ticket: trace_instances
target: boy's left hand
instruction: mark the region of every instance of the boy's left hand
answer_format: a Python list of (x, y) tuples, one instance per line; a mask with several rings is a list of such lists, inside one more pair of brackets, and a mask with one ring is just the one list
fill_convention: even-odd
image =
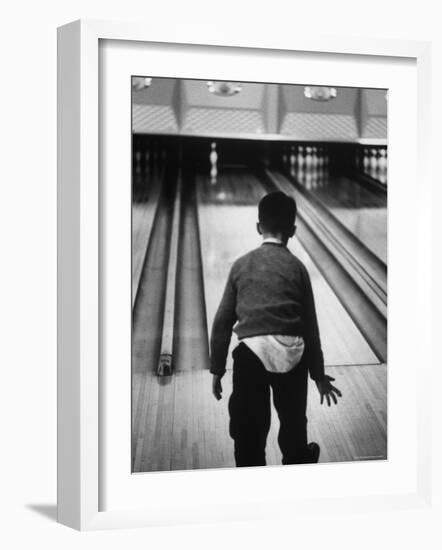
[(337, 396), (342, 397), (341, 391), (331, 384), (331, 380), (332, 381), (336, 380), (332, 377), (325, 374), (324, 379), (315, 381), (319, 392), (321, 401), (321, 406), (325, 398), (329, 407), (331, 403), (330, 396), (336, 405), (337, 403)]
[(216, 399), (219, 400), (222, 398), (222, 393), (221, 376), (219, 375), (214, 374), (213, 376), (212, 383), (212, 392)]

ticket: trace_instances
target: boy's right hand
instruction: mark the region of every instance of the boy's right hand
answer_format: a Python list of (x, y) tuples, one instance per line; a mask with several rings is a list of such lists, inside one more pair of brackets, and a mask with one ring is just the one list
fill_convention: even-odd
[(323, 380), (316, 380), (315, 382), (319, 392), (320, 396), (320, 402), (322, 406), (325, 396), (328, 406), (331, 404), (330, 397), (332, 398), (335, 404), (337, 404), (337, 396), (342, 397), (341, 393), (336, 387), (331, 384), (331, 380), (332, 381), (336, 380), (332, 377), (325, 374)]
[(219, 400), (222, 398), (222, 393), (221, 376), (219, 375), (214, 374), (213, 376), (212, 383), (212, 392), (216, 399)]

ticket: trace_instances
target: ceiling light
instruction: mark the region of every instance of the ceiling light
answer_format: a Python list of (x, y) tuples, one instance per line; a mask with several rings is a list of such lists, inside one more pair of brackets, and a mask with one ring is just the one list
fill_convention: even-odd
[(332, 99), (336, 98), (337, 94), (336, 88), (323, 86), (304, 86), (304, 96), (309, 99), (317, 101), (328, 101)]
[(240, 83), (220, 81), (208, 81), (207, 84), (209, 92), (217, 95), (227, 97), (235, 95), (242, 90), (242, 86)]
[(134, 90), (139, 91), (144, 89), (150, 87), (150, 86), (152, 82), (152, 78), (148, 77), (132, 77), (132, 86)]

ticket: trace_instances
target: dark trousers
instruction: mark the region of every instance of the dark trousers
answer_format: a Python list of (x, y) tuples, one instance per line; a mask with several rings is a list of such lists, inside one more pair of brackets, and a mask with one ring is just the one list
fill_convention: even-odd
[(307, 462), (307, 420), (306, 415), (307, 393), (307, 368), (304, 360), (288, 373), (271, 373), (266, 370), (260, 360), (244, 343), (240, 343), (233, 353), (233, 390), (229, 402), (230, 425), (229, 430), (234, 442), (235, 461), (237, 466), (261, 466), (266, 464), (265, 451), (267, 437), (271, 424), (270, 387), (272, 391), (274, 404), (279, 417), (280, 425), (278, 441), (283, 457), (282, 464), (298, 464)]

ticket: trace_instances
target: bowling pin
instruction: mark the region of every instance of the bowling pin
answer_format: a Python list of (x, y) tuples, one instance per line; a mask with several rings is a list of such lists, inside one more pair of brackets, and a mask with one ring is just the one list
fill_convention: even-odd
[(324, 165), (323, 148), (324, 147), (319, 147), (318, 150), (318, 163), (319, 167), (321, 170), (322, 171)]
[(312, 165), (315, 170), (316, 171), (318, 167), (319, 161), (318, 155), (318, 151), (317, 147), (313, 147), (312, 150)]
[(386, 148), (382, 148), (380, 151), (380, 157), (378, 161), (379, 168), (381, 171), (385, 171), (387, 167), (387, 152)]
[(294, 148), (292, 145), (290, 153), (290, 173), (292, 177), (295, 177), (295, 162), (296, 160), (295, 155)]
[(313, 172), (312, 175), (312, 185), (313, 189), (316, 189), (318, 187), (319, 183), (319, 173), (315, 167)]
[(287, 167), (287, 156), (286, 149), (285, 147), (282, 155), (282, 159), (283, 167), (285, 170)]
[(358, 147), (355, 152), (354, 161), (354, 163), (356, 170), (360, 170), (361, 166), (361, 164), (360, 151)]
[(364, 147), (363, 162), (363, 171), (367, 173), (369, 169), (370, 165), (369, 152), (368, 148)]
[(209, 156), (211, 167), (210, 173), (211, 179), (211, 184), (215, 184), (217, 180), (217, 173), (218, 175), (217, 165), (218, 155), (216, 149), (216, 142), (212, 142), (211, 145), (211, 151)]
[(306, 149), (305, 162), (305, 167), (308, 172), (311, 169), (312, 163), (311, 147), (307, 147)]
[(136, 175), (140, 175), (141, 173), (141, 151), (136, 151), (135, 154), (135, 171)]
[(324, 179), (324, 168), (322, 164), (322, 162), (319, 167), (318, 184), (319, 187), (323, 187)]
[(377, 160), (377, 151), (374, 147), (370, 152), (370, 162), (369, 167), (370, 175), (373, 177), (377, 176), (376, 175), (378, 165)]
[(304, 165), (304, 148), (303, 146), (299, 146), (298, 148), (297, 163), (298, 169), (302, 168)]
[(302, 165), (300, 166), (298, 165), (296, 176), (297, 181), (303, 186), (305, 186), (305, 171), (303, 166)]

